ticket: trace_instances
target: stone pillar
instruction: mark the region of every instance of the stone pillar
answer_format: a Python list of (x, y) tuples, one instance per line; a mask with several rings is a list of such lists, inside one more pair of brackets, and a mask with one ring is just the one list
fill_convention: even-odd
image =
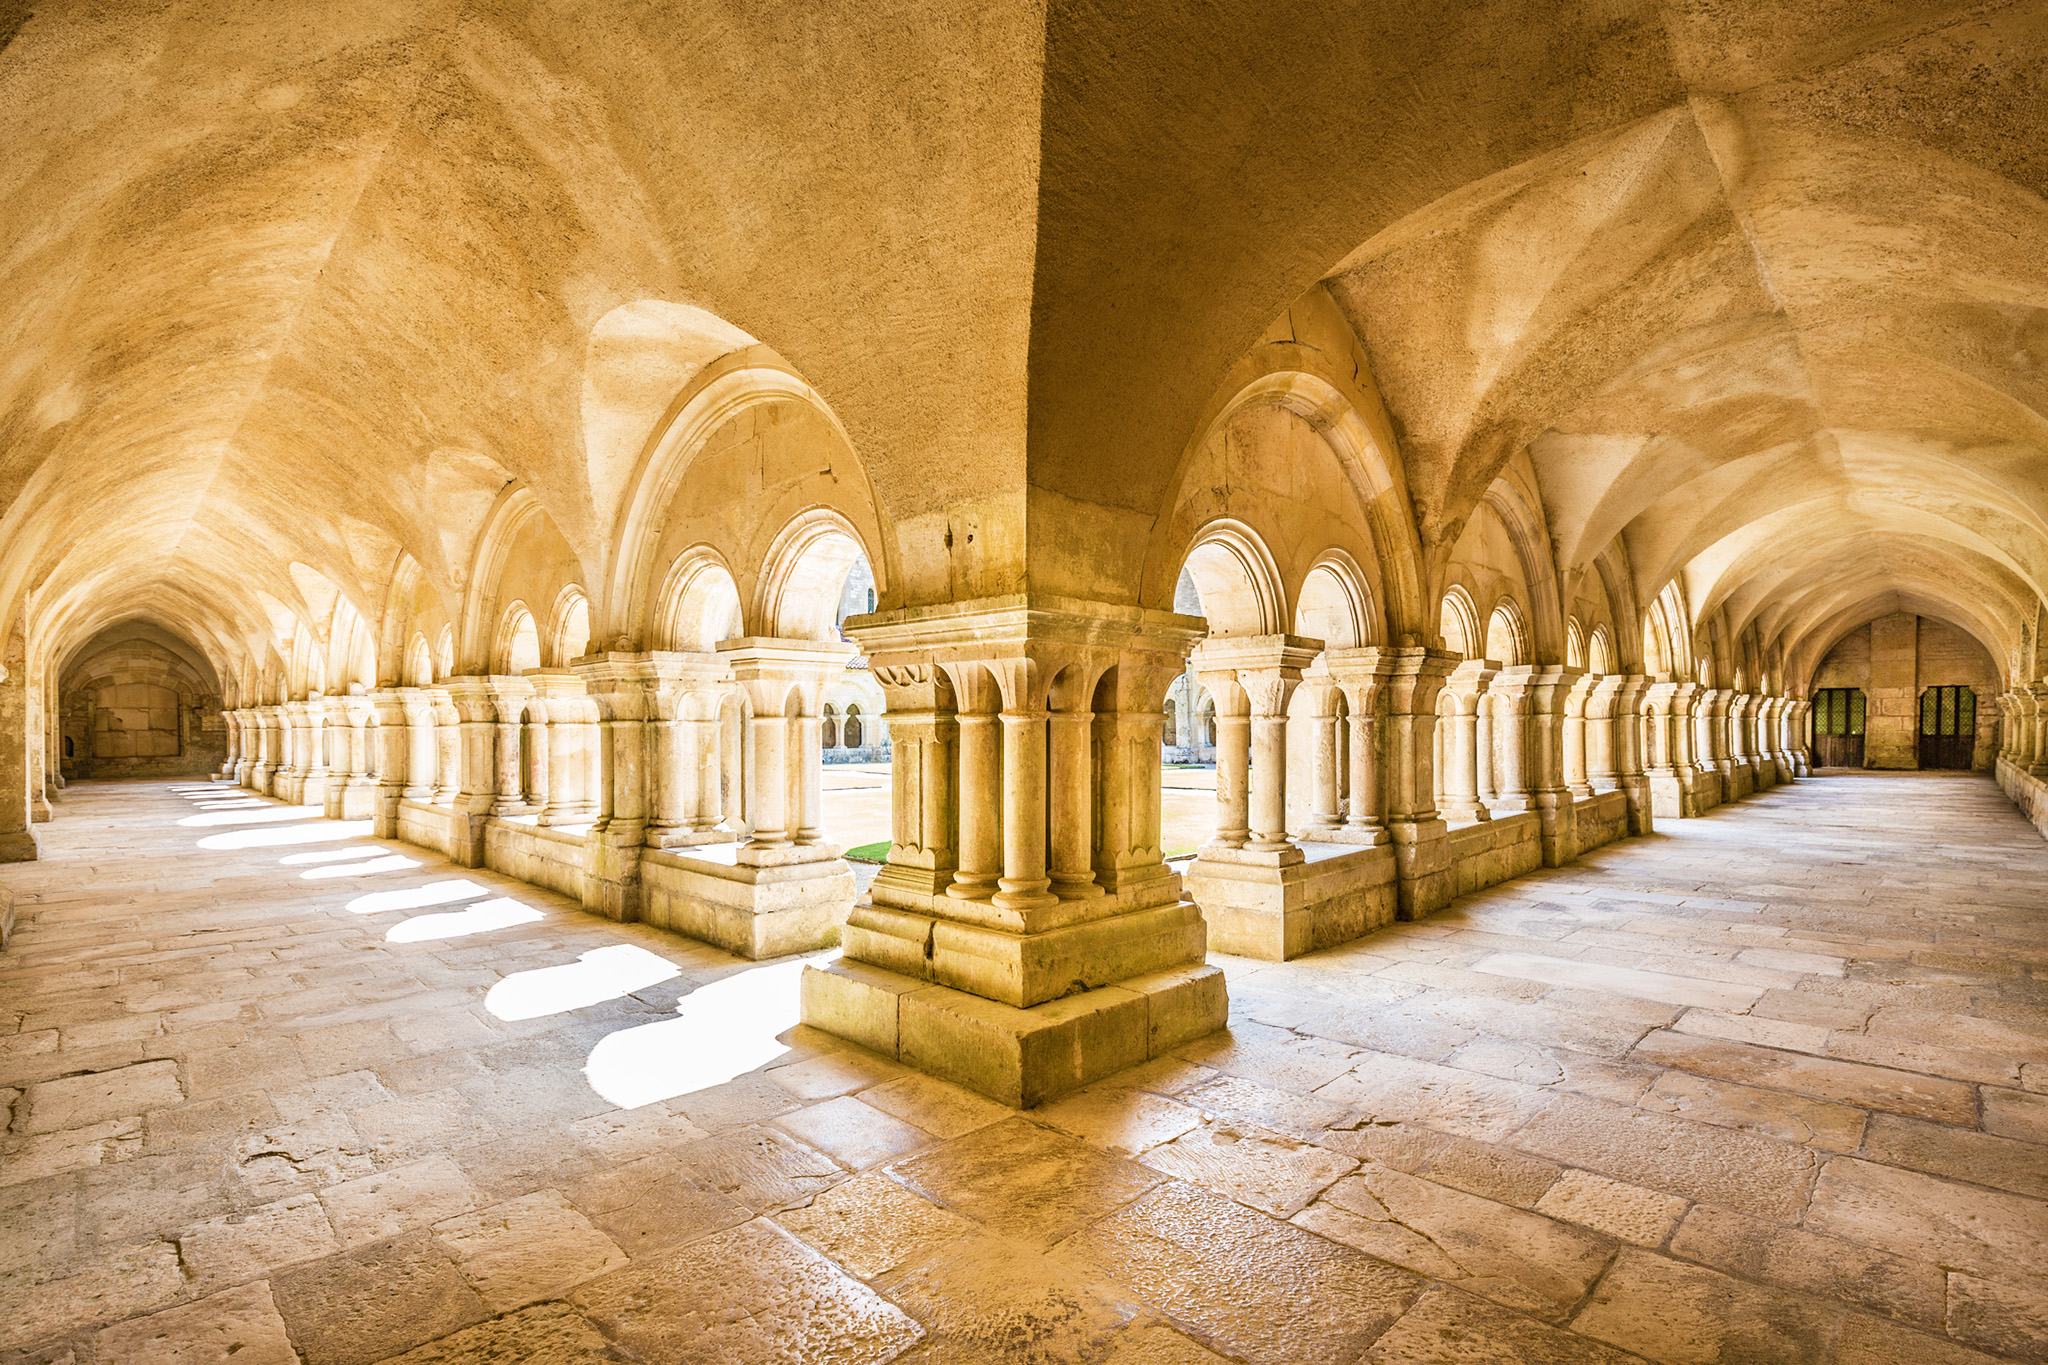
[(1342, 829), (1346, 821), (1343, 794), (1348, 774), (1345, 761), (1346, 719), (1339, 711), (1345, 700), (1342, 692), (1332, 683), (1326, 671), (1309, 678), (1297, 694), (1309, 707), (1306, 714), (1298, 719), (1307, 731), (1308, 773), (1307, 809), (1300, 838), (1322, 843)]
[(1702, 687), (1694, 691), (1691, 707), (1692, 724), (1689, 728), (1696, 790), (1700, 811), (1709, 809), (1726, 799), (1725, 709), (1728, 693), (1724, 690)]
[(398, 837), (398, 803), (407, 793), (414, 748), (411, 716), (422, 710), (415, 688), (378, 688), (368, 695), (372, 718), (368, 737), (372, 745), (375, 776), (374, 799), (371, 815), (375, 836), (382, 838)]
[(1808, 777), (1812, 772), (1812, 751), (1808, 725), (1811, 703), (1810, 698), (1795, 698), (1789, 707), (1788, 736), (1792, 749), (1797, 776)]
[(819, 827), (822, 787), (822, 704), (824, 695), (842, 674), (854, 650), (841, 642), (748, 637), (719, 643), (719, 653), (752, 706), (754, 757), (749, 806), (755, 813), (753, 834), (739, 847), (740, 862), (758, 866), (789, 866), (813, 862), (838, 864), (840, 850), (827, 844)]
[(729, 841), (730, 835), (717, 829), (723, 817), (721, 799), (721, 750), (717, 719), (724, 696), (734, 684), (727, 659), (716, 654), (659, 652), (649, 655), (652, 707), (648, 723), (650, 747), (648, 847), (677, 847)]
[(648, 820), (647, 803), (648, 773), (647, 719), (652, 708), (649, 655), (608, 651), (583, 657), (574, 666), (597, 710), (599, 719), (596, 749), (601, 780), (595, 789), (596, 817), (588, 835), (582, 899), (585, 910), (619, 922), (639, 919), (641, 902), (641, 857)]
[(2048, 682), (2034, 681), (2026, 686), (2022, 700), (2025, 707), (2027, 744), (2024, 765), (2029, 774), (2039, 777), (2048, 777)]
[(1345, 756), (1349, 764), (1348, 793), (1342, 826), (1317, 833), (1319, 839), (1374, 847), (1389, 842), (1384, 813), (1379, 715), (1384, 685), (1394, 666), (1390, 652), (1374, 646), (1356, 649), (1325, 651), (1324, 665), (1336, 690), (1345, 698), (1348, 732)]
[(1655, 818), (1690, 818), (1700, 813), (1699, 772), (1692, 759), (1692, 706), (1698, 689), (1696, 684), (1659, 681), (1648, 685), (1644, 697), (1647, 743), (1645, 771)]
[(1067, 669), (1054, 679), (1046, 695), (1050, 710), (1047, 718), (1049, 890), (1060, 900), (1090, 900), (1105, 894), (1093, 867), (1097, 842), (1093, 691), (1097, 679), (1084, 669)]
[(543, 826), (577, 825), (593, 822), (597, 814), (596, 789), (590, 781), (592, 758), (597, 749), (598, 706), (588, 695), (584, 680), (572, 669), (530, 670), (524, 677), (534, 687), (542, 734), (534, 740), (534, 758), (544, 775), (540, 781), (545, 788), (537, 823)]
[(1447, 826), (1436, 810), (1434, 795), (1434, 744), (1438, 697), (1460, 656), (1417, 646), (1378, 651), (1387, 666), (1383, 684), (1384, 710), (1381, 722), (1380, 787), (1387, 828), (1395, 851), (1400, 918), (1419, 920), (1448, 904), (1455, 896), (1455, 872), (1451, 865)]
[(374, 819), (377, 807), (378, 780), (373, 776), (377, 756), (373, 750), (370, 727), (376, 713), (370, 698), (363, 695), (351, 695), (328, 700), (330, 761), (325, 803), (327, 817), (342, 819)]
[(259, 724), (261, 728), (261, 752), (259, 762), (252, 772), (252, 788), (262, 794), (274, 794), (276, 774), (285, 767), (286, 712), (282, 704), (259, 708)]
[(224, 722), (225, 750), (221, 767), (214, 775), (218, 780), (237, 780), (241, 753), (242, 739), (240, 724), (240, 712), (236, 710), (223, 710), (221, 714)]
[(1446, 770), (1443, 776), (1444, 805), (1442, 815), (1447, 822), (1468, 823), (1490, 820), (1493, 812), (1481, 801), (1480, 757), (1481, 704), (1497, 672), (1492, 663), (1482, 659), (1468, 659), (1455, 665), (1441, 690), (1445, 703), (1442, 721), (1449, 728), (1444, 748)]
[(892, 839), (886, 864), (875, 877), (873, 896), (896, 895), (920, 904), (947, 891), (957, 866), (956, 772), (961, 758), (953, 689), (944, 669), (923, 661), (889, 666), (873, 666), (873, 676), (883, 689), (893, 742), (892, 779)]
[(1614, 693), (1611, 708), (1616, 772), (1619, 784), (1628, 802), (1629, 834), (1636, 835), (1651, 833), (1654, 826), (1653, 799), (1646, 771), (1647, 722), (1644, 714), (1645, 698), (1651, 683), (1645, 675), (1625, 675)]
[(430, 800), (433, 805), (454, 808), (463, 786), (462, 717), (448, 685), (453, 679), (443, 679), (443, 685), (421, 689), (433, 705), (434, 783)]
[(1535, 713), (1539, 704), (1535, 692), (1539, 679), (1546, 677), (1544, 665), (1520, 665), (1498, 669), (1487, 690), (1492, 722), (1488, 728), (1493, 759), (1494, 787), (1488, 806), (1496, 818), (1535, 810), (1538, 772), (1544, 762), (1537, 750)]
[[(924, 748), (919, 769), (944, 756), (940, 717), (950, 692), (961, 754), (955, 784), (918, 782), (917, 799), (898, 796), (896, 845), (930, 848), (956, 826), (963, 873), (993, 822), (1001, 860), (997, 888), (956, 878), (938, 895), (939, 854), (896, 862), (846, 922), (841, 960), (805, 971), (803, 1021), (1015, 1106), (1036, 1105), (1219, 1028), (1227, 1010), (1220, 973), (1203, 962), (1206, 937), (1200, 915), (1159, 860), (1157, 794), (1162, 700), (1201, 624), (1195, 619), (1094, 603), (1017, 597), (878, 613), (850, 623), (880, 677), (913, 705), (888, 711), (900, 756), (913, 743)], [(1074, 742), (1048, 735), (1048, 725), (1079, 725), (1084, 709), (1096, 741), (1089, 765), (1095, 796), (1084, 808), (1044, 783), (1078, 785)], [(1095, 894), (1080, 883), (1070, 858), (1083, 821), (1094, 824)], [(931, 738), (906, 738), (922, 729), (917, 702), (933, 717)], [(1052, 894), (1052, 870), (1079, 895)], [(932, 808), (949, 797), (955, 814), (950, 822)]]
[[(1611, 722), (1605, 718), (1597, 722), (1589, 719), (1588, 711), (1592, 693), (1607, 680), (1599, 675), (1581, 674), (1565, 694), (1562, 722), (1562, 746), (1563, 782), (1575, 800), (1589, 799), (1595, 792), (1591, 772), (1594, 750), (1598, 747), (1607, 774), (1612, 777), (1613, 771)], [(1612, 782), (1604, 790), (1615, 790)]]
[(523, 676), (491, 675), (486, 684), (491, 709), (492, 793), (489, 815), (511, 816), (537, 813), (526, 802), (523, 734), (527, 718), (526, 713), (535, 696), (535, 685)]
[(0, 863), (32, 861), (40, 857), (30, 800), (29, 727), (31, 722), (28, 699), (25, 634), (18, 625), (9, 632), (4, 653), (0, 655)]
[[(444, 680), (442, 688), (454, 713), (454, 792), (450, 800), (449, 858), (460, 867), (484, 866), (487, 821), (499, 805), (499, 683), (512, 680), (479, 675), (458, 675)], [(447, 757), (447, 715), (443, 713), (443, 757)]]
[(261, 761), (262, 747), (261, 727), (255, 707), (237, 708), (238, 730), (241, 736), (241, 747), (234, 770), (234, 779), (239, 786), (252, 789), (255, 785), (254, 773)]
[(1525, 674), (1517, 668), (1513, 688), (1519, 695), (1514, 710), (1521, 716), (1518, 778), (1542, 824), (1542, 854), (1545, 867), (1559, 867), (1577, 858), (1576, 805), (1564, 776), (1565, 716), (1569, 698), (1586, 676), (1578, 670), (1552, 665), (1536, 665)]
[(327, 726), (330, 719), (329, 700), (320, 693), (312, 693), (303, 704), (302, 745), (297, 765), (301, 775), (298, 786), (298, 801), (303, 804), (320, 806), (324, 812), (326, 793), (331, 774), (327, 758)]
[(1289, 838), (1286, 826), (1287, 709), (1291, 695), (1319, 651), (1313, 641), (1285, 635), (1206, 639), (1193, 653), (1198, 678), (1215, 700), (1218, 730), (1218, 828), (1215, 840), (1203, 847), (1189, 875), (1198, 880), (1208, 872), (1204, 861), (1277, 868), (1302, 862), (1303, 853)]

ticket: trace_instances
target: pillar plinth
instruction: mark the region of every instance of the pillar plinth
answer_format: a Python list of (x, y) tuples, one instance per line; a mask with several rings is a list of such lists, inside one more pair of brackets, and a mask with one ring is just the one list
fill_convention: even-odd
[(1159, 855), (1159, 775), (1162, 700), (1203, 623), (1170, 614), (1038, 595), (882, 612), (848, 621), (886, 691), (899, 770), (890, 861), (846, 923), (842, 960), (804, 973), (803, 1021), (1015, 1106), (1035, 1105), (1221, 1027), (1227, 1008), (1220, 972), (1206, 965), (1202, 918)]

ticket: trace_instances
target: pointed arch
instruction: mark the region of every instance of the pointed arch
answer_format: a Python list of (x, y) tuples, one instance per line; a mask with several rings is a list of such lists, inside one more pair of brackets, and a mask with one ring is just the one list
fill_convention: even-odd
[(1442, 598), (1439, 614), (1439, 629), (1446, 649), (1465, 658), (1481, 657), (1478, 652), (1483, 644), (1476, 607), (1467, 591), (1460, 585), (1453, 585)]
[(1211, 635), (1220, 637), (1287, 634), (1290, 621), (1284, 589), (1274, 559), (1257, 533), (1241, 522), (1219, 518), (1200, 528), (1183, 560), (1201, 598)]

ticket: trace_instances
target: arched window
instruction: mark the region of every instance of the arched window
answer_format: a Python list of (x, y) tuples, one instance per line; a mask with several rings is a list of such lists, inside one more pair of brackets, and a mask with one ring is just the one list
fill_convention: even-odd
[(1169, 698), (1164, 702), (1162, 736), (1164, 745), (1177, 747), (1179, 743), (1178, 710), (1175, 701)]
[(1530, 656), (1527, 626), (1519, 605), (1511, 598), (1505, 598), (1498, 605), (1489, 621), (1486, 637), (1485, 657), (1506, 666), (1526, 665)]
[(828, 749), (839, 748), (839, 722), (836, 707), (828, 702), (823, 708), (821, 747)]
[(434, 679), (434, 669), (432, 655), (425, 637), (416, 634), (407, 651), (405, 671), (405, 685), (413, 687), (423, 687), (431, 685)]
[(863, 747), (863, 729), (859, 704), (849, 704), (847, 708), (842, 733), (846, 748), (853, 749)]
[(1595, 627), (1588, 645), (1586, 671), (1603, 675), (1613, 671), (1613, 661), (1609, 637), (1605, 625)]
[(1584, 670), (1588, 668), (1586, 635), (1576, 615), (1567, 619), (1566, 646), (1566, 663), (1568, 667)]
[(1446, 594), (1442, 602), (1440, 627), (1447, 649), (1466, 658), (1474, 657), (1480, 641), (1476, 609), (1470, 597), (1462, 587), (1454, 586)]
[(445, 678), (453, 676), (455, 643), (452, 624), (444, 627), (440, 635), (435, 653), (436, 673), (437, 678)]
[(565, 667), (574, 659), (588, 654), (591, 631), (590, 609), (588, 600), (580, 590), (573, 586), (564, 589), (557, 601), (550, 635), (556, 667)]
[(1196, 731), (1198, 744), (1204, 747), (1214, 748), (1216, 742), (1216, 723), (1213, 699), (1204, 695), (1198, 715)]
[(501, 674), (518, 676), (530, 669), (539, 669), (542, 663), (539, 632), (532, 614), (521, 604), (515, 603), (509, 611), (501, 629), (498, 657), (494, 662)]

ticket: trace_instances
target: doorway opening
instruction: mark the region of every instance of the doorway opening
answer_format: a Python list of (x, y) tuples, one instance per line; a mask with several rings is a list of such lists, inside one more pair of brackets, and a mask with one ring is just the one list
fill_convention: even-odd
[(1921, 694), (1917, 761), (1922, 769), (1972, 769), (1974, 756), (1976, 699), (1973, 690), (1964, 685), (1930, 687)]
[(1813, 709), (1813, 766), (1861, 768), (1864, 762), (1866, 699), (1862, 690), (1851, 688), (1833, 688), (1816, 691)]

